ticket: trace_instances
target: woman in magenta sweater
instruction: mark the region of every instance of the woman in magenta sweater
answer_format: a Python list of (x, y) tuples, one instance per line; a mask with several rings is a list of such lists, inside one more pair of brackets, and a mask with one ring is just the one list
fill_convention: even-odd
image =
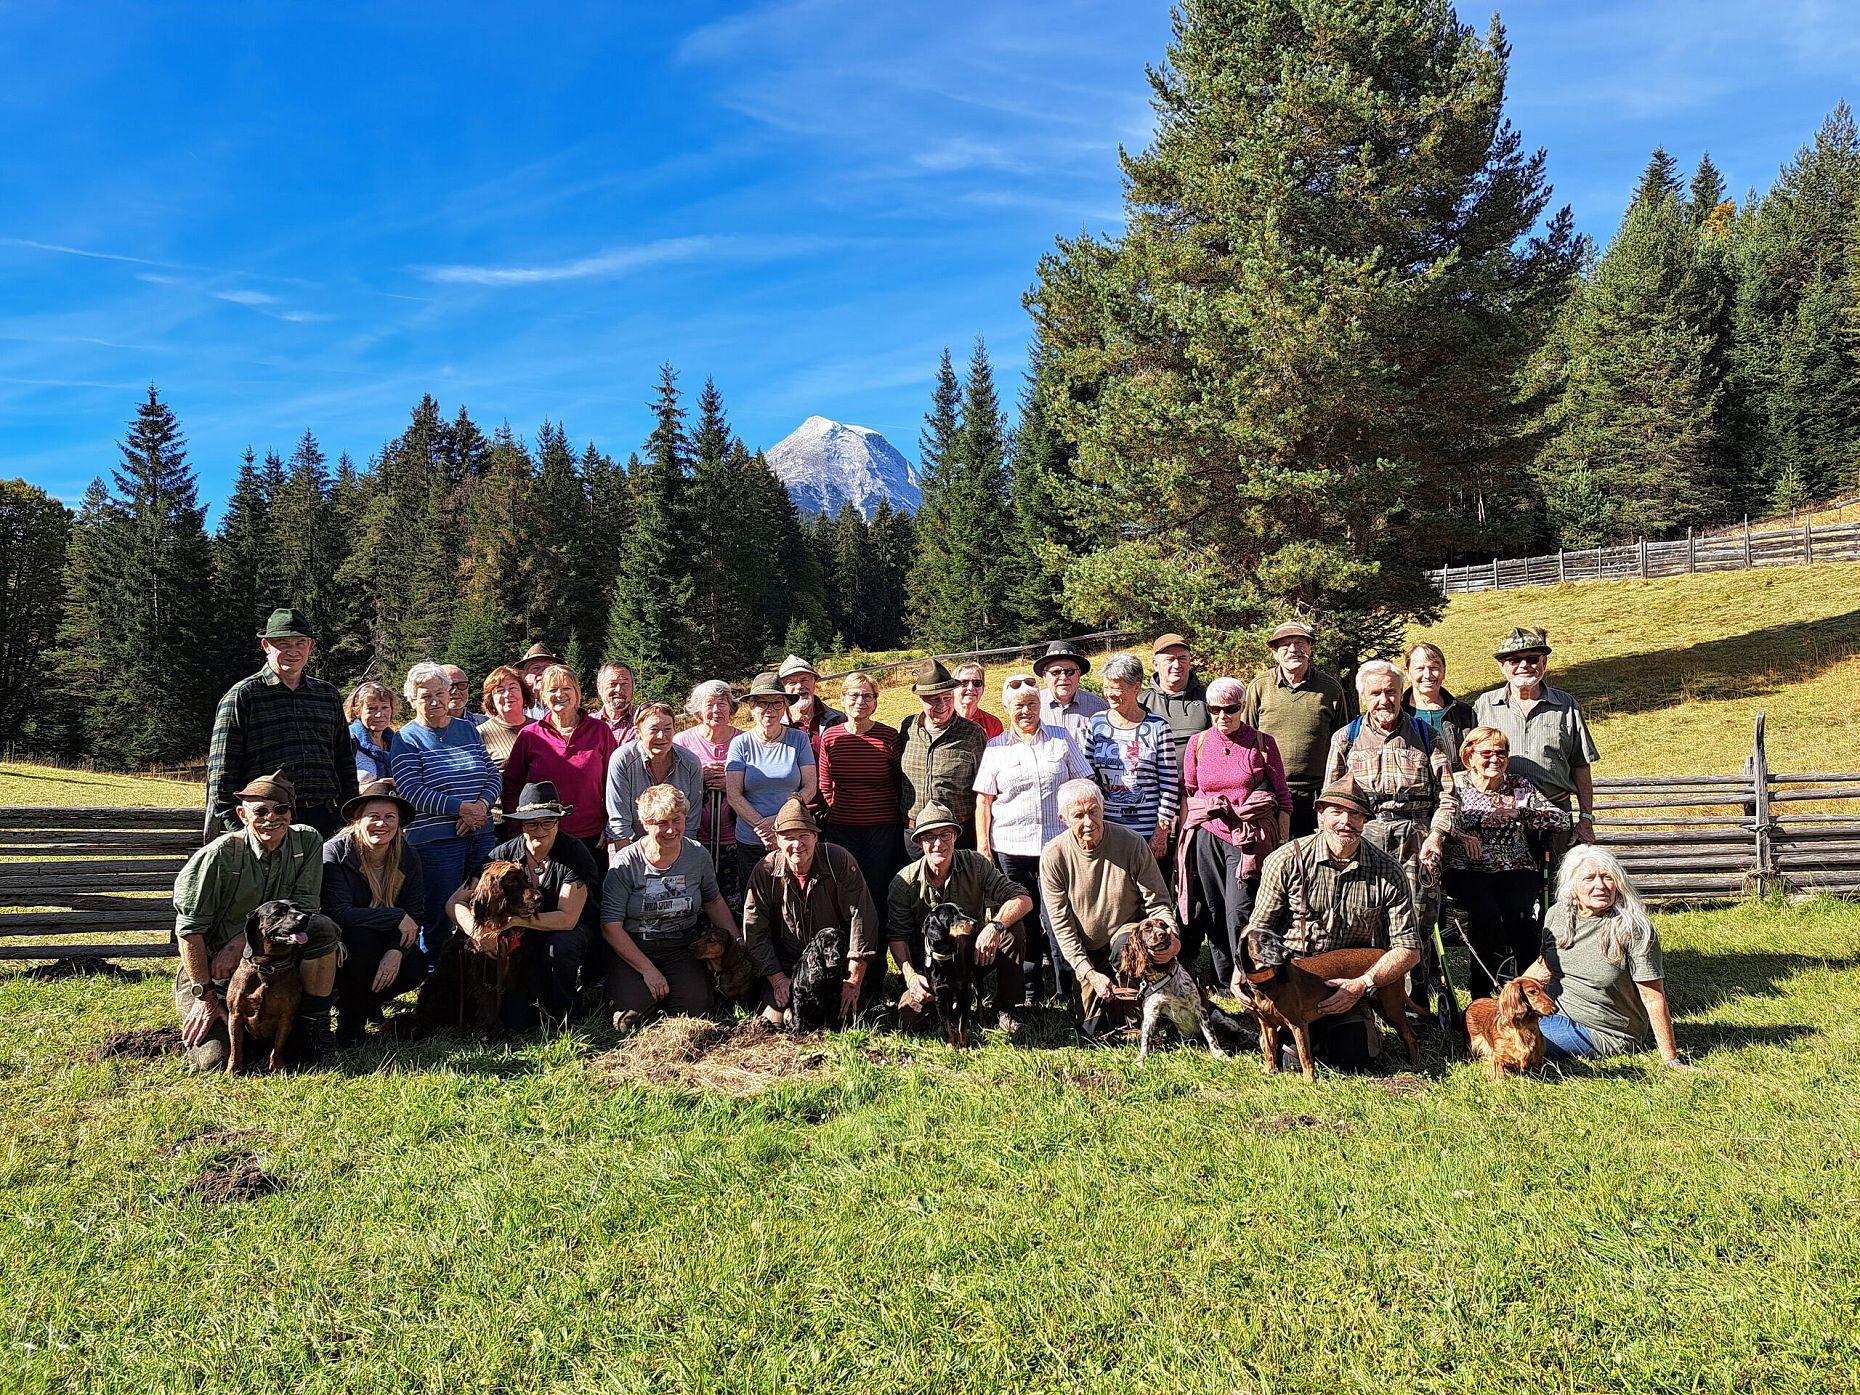
[(1245, 723), (1241, 715), (1247, 690), (1236, 679), (1222, 676), (1207, 685), (1206, 699), (1212, 727), (1190, 738), (1183, 752), (1183, 844), (1178, 856), (1178, 899), (1187, 931), (1182, 952), (1192, 964), (1205, 937), (1210, 946), (1214, 986), (1224, 989), (1233, 977), (1235, 947), (1250, 915), (1264, 857), (1288, 837), (1292, 805), (1281, 756), (1273, 738)]
[(846, 722), (824, 729), (817, 738), (819, 790), (826, 812), (824, 838), (846, 849), (857, 862), (876, 903), (882, 905), (892, 879), (902, 863), (902, 825), (899, 818), (902, 738), (897, 730), (874, 719), (879, 694), (874, 680), (864, 673), (849, 674), (842, 685)]
[(552, 781), (563, 804), (573, 806), (574, 812), (561, 821), (560, 833), (579, 839), (595, 858), (597, 868), (605, 868), (607, 859), (603, 836), (606, 767), (619, 742), (605, 720), (583, 712), (581, 686), (571, 669), (557, 664), (544, 671), (537, 688), (545, 709), (544, 716), (520, 730), (503, 769), (503, 807), (507, 813), (517, 807), (517, 795), (527, 783)]

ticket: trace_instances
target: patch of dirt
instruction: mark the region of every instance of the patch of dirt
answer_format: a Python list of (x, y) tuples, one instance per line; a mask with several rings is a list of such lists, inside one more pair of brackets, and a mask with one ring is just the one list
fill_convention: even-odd
[(282, 1189), (283, 1180), (261, 1169), (252, 1154), (219, 1155), (182, 1188), (182, 1194), (196, 1196), (206, 1205), (221, 1205), (253, 1200)]
[(711, 1090), (736, 1098), (746, 1098), (788, 1081), (819, 1078), (825, 1073), (825, 1053), (817, 1039), (771, 1028), (754, 1019), (741, 1024), (723, 1024), (706, 1019), (669, 1017), (650, 1024), (620, 1046), (595, 1059), (595, 1066), (611, 1075), (634, 1082)]
[(1431, 1082), (1419, 1075), (1409, 1072), (1404, 1072), (1393, 1076), (1372, 1078), (1371, 1084), (1393, 1097), (1408, 1098), (1420, 1096), (1432, 1088)]
[(1279, 1133), (1304, 1129), (1343, 1132), (1348, 1130), (1349, 1124), (1345, 1120), (1326, 1121), (1308, 1114), (1279, 1114), (1273, 1116), (1260, 1118), (1253, 1121), (1253, 1127), (1262, 1132)]
[(94, 955), (83, 955), (60, 958), (35, 965), (24, 971), (22, 977), (43, 981), (95, 975), (100, 975), (125, 979), (138, 978), (137, 974), (103, 957)]
[(87, 1060), (98, 1061), (119, 1057), (134, 1058), (148, 1058), (179, 1052), (182, 1048), (181, 1032), (178, 1026), (138, 1029), (115, 1033), (105, 1039), (87, 1053)]

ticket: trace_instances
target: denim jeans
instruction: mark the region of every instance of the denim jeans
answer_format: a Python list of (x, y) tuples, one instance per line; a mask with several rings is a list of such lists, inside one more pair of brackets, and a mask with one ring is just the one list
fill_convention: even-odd
[(1563, 1013), (1539, 1018), (1539, 1026), (1544, 1037), (1546, 1058), (1551, 1059), (1592, 1058), (1603, 1054), (1587, 1029)]

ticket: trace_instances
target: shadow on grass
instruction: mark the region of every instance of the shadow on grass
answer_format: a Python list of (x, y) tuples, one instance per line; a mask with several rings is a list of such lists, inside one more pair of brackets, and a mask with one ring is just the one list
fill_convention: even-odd
[(1851, 954), (1838, 956), (1809, 955), (1784, 951), (1755, 951), (1707, 952), (1688, 949), (1663, 950), (1668, 1000), (1676, 1016), (1711, 1008), (1731, 997), (1783, 997), (1791, 980), (1807, 970), (1852, 968), (1860, 964), (1860, 956)]
[(1697, 644), (1584, 661), (1551, 671), (1549, 682), (1576, 695), (1591, 718), (1659, 710), (1671, 706), (1676, 688), (1697, 701), (1760, 697), (1810, 680), (1860, 651), (1860, 610), (1824, 619), (1772, 626)]

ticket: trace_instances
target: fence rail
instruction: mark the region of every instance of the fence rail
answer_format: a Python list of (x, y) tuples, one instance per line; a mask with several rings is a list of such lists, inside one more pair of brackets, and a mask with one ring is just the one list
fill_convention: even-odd
[(1681, 539), (1574, 550), (1429, 570), (1428, 579), (1444, 595), (1581, 581), (1631, 578), (1637, 579), (1776, 566), (1860, 560), (1860, 523), (1839, 522), (1821, 525), (1806, 520), (1800, 526), (1753, 531), (1747, 521), (1742, 532), (1687, 536)]

